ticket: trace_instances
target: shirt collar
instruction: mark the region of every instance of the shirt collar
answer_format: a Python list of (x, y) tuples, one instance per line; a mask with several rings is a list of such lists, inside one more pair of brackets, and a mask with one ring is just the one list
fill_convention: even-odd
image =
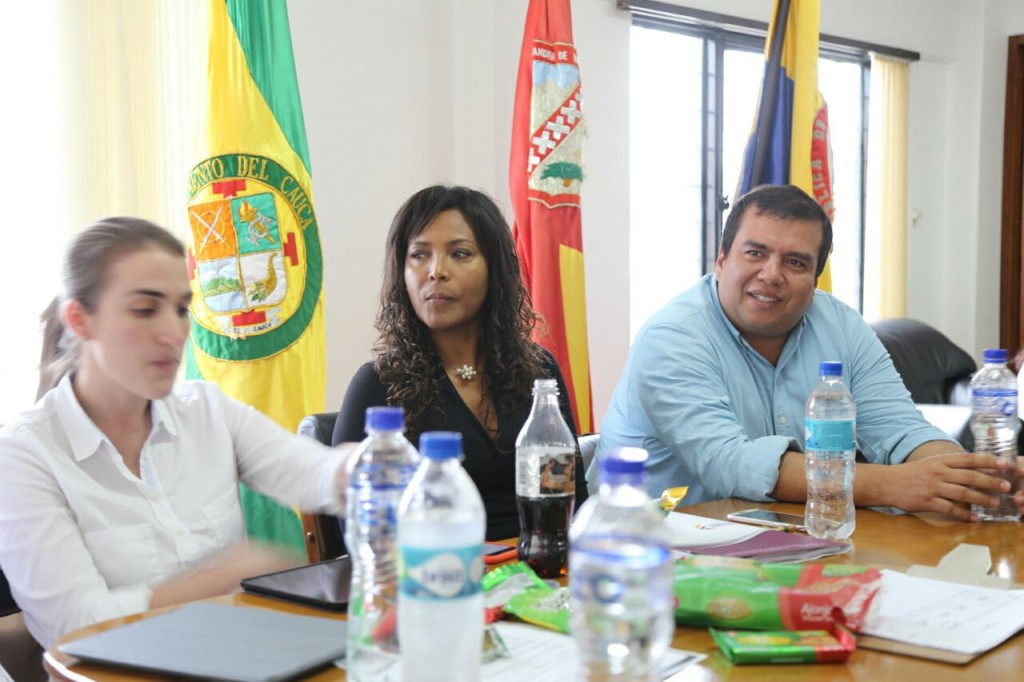
[(72, 386), (71, 377), (69, 373), (61, 379), (56, 389), (56, 409), (67, 436), (75, 461), (81, 461), (93, 455), (99, 450), (101, 443), (108, 440), (105, 436), (87, 415), (77, 399)]
[[(70, 375), (64, 375), (56, 389), (56, 410), (65, 429), (75, 461), (83, 461), (99, 451), (101, 444), (109, 443), (109, 439), (92, 421), (81, 406), (74, 392)], [(150, 401), (153, 428), (150, 438), (163, 432), (173, 437), (178, 434), (165, 399)]]
[(173, 438), (178, 435), (174, 420), (172, 417), (172, 412), (167, 404), (167, 398), (150, 401), (153, 429), (150, 437), (155, 437), (163, 433)]
[(729, 319), (722, 308), (717, 288), (717, 276), (713, 273), (709, 273), (707, 285), (711, 299), (713, 304), (712, 308), (716, 317), (725, 327), (730, 334), (740, 343), (751, 350), (753, 350), (738, 330)]

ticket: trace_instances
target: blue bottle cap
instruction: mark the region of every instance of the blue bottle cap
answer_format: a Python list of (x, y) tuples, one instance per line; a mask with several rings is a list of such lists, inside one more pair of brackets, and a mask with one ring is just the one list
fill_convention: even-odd
[(420, 451), (423, 456), (433, 460), (442, 460), (461, 456), (463, 452), (462, 439), (462, 434), (457, 432), (433, 431), (422, 434), (419, 441)]
[(648, 458), (648, 453), (644, 448), (624, 447), (604, 454), (600, 461), (600, 468), (602, 472), (613, 474), (638, 474), (643, 473), (645, 463)]
[(402, 407), (371, 407), (366, 409), (366, 416), (365, 427), (367, 431), (371, 430), (401, 430), (404, 426), (404, 413)]
[(983, 352), (983, 362), (987, 364), (1000, 363), (1006, 363), (1008, 358), (1008, 354), (1006, 349), (985, 349)]
[(843, 370), (843, 365), (841, 361), (821, 361), (819, 367), (819, 374), (823, 376), (842, 376)]

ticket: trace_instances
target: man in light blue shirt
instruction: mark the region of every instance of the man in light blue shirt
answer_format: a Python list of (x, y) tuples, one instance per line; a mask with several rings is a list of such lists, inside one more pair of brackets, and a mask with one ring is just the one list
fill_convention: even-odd
[(909, 511), (935, 511), (971, 520), (970, 503), (994, 506), (997, 501), (991, 494), (1008, 490), (1006, 482), (981, 470), (1005, 466), (991, 455), (970, 454), (920, 416), (882, 344), (857, 312), (815, 287), (832, 243), (832, 225), (818, 204), (795, 186), (761, 186), (740, 199), (729, 214), (715, 270), (655, 314), (637, 335), (602, 427), (598, 452), (631, 445), (648, 449), (649, 492), (656, 496), (666, 487), (689, 485), (686, 504), (732, 497), (760, 500), (806, 501), (806, 484), (803, 463), (805, 401), (817, 382), (819, 361), (839, 359), (857, 406), (857, 442), (868, 462), (856, 466), (854, 497), (859, 506), (893, 506)]

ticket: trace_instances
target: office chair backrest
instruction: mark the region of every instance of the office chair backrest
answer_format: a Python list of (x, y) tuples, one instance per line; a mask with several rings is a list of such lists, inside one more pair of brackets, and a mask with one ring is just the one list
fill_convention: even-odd
[[(312, 515), (303, 515), (303, 525), (306, 532), (307, 552), (311, 561), (321, 561), (337, 557), (347, 553), (344, 541), (344, 522), (341, 518), (328, 514), (314, 514)], [(334, 428), (338, 412), (310, 414), (301, 420), (297, 430), (299, 434), (312, 438), (328, 446), (332, 444)]]
[(0, 571), (0, 617), (21, 611), (11, 594), (8, 582), (1, 568)]
[(912, 319), (893, 318), (874, 321), (870, 325), (889, 354), (896, 369), (915, 403), (934, 404), (969, 404), (969, 381), (977, 367), (972, 357), (940, 332), (926, 324)]
[[(600, 434), (596, 433), (591, 433), (578, 436), (578, 441), (584, 472), (588, 471), (594, 458)], [(587, 480), (588, 493), (592, 494), (596, 493), (597, 489), (596, 481)]]

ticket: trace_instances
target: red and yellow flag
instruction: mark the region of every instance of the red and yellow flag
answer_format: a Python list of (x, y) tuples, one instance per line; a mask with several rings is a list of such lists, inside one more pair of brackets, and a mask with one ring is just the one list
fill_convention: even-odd
[(573, 41), (569, 0), (529, 0), (517, 79), (510, 160), (510, 190), (515, 217), (513, 232), (525, 282), (535, 309), (543, 315), (546, 324), (537, 331), (537, 341), (553, 353), (567, 382), (579, 434), (593, 431), (585, 298), (584, 265), (579, 197), (583, 176), (581, 165), (584, 129), (578, 60)]
[[(191, 236), (187, 257), (193, 293), (191, 341), (187, 355), (187, 377), (216, 382), (225, 393), (257, 408), (293, 432), (304, 415), (323, 411), (325, 387), (325, 346), (322, 292), (322, 260), (317, 223), (313, 208), (309, 160), (285, 0), (209, 0), (206, 98), (199, 125), (188, 207)], [(295, 513), (243, 487), (242, 498), (249, 535), (289, 544), (304, 551), (302, 524)]]
[[(815, 198), (832, 220), (834, 214), (827, 106), (818, 88), (820, 0), (777, 0), (769, 26), (765, 49), (765, 71), (752, 133), (745, 152), (738, 196), (761, 184), (794, 184)], [(829, 291), (832, 287), (828, 263), (819, 280), (818, 288)]]

